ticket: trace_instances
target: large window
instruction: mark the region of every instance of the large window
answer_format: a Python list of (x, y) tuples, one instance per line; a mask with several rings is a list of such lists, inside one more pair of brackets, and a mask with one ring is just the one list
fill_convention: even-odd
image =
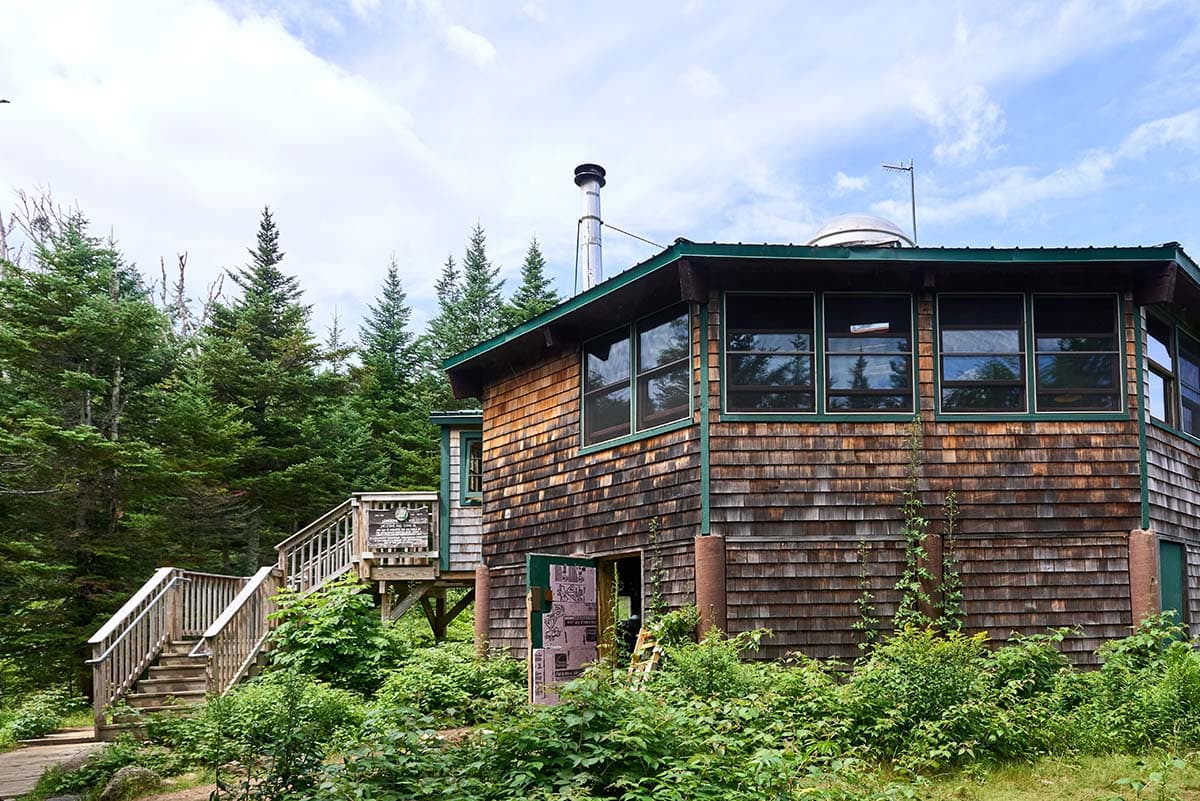
[(675, 307), (593, 340), (584, 346), (583, 428), (585, 445), (595, 444), (683, 419), (690, 412), (690, 333), (688, 313), (686, 307)]
[(730, 295), (725, 297), (726, 379), (726, 410), (733, 412), (815, 412), (814, 360), (814, 302), (812, 294)]
[(1185, 334), (1180, 333), (1178, 338), (1179, 374), (1179, 381), (1181, 408), (1180, 426), (1186, 432), (1195, 436), (1200, 436), (1200, 343)]
[(1154, 316), (1148, 316), (1146, 320), (1147, 394), (1146, 407), (1151, 416), (1170, 425), (1176, 425), (1176, 414), (1175, 352), (1173, 332), (1170, 324)]
[(1115, 296), (1034, 296), (1033, 313), (1036, 365), (1036, 403), (1038, 412), (1071, 411), (1117, 411), (1121, 408), (1120, 393), (1120, 340)]
[(910, 295), (827, 295), (824, 300), (826, 396), (826, 409), (831, 412), (854, 411), (911, 411), (913, 407), (912, 336), (912, 312)]
[(953, 412), (1026, 411), (1024, 327), (1024, 298), (1019, 295), (991, 296), (965, 296), (943, 295), (938, 297), (938, 323), (941, 390), (941, 411)]

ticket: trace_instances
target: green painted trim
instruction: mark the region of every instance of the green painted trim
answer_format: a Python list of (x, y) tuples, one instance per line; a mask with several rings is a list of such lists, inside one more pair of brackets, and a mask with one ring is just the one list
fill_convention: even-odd
[[(817, 340), (820, 329), (820, 305), (817, 291), (805, 290), (775, 292), (747, 290), (721, 291), (721, 310), (719, 324), (719, 351), (718, 362), (719, 384), (719, 407), (722, 413), (722, 419), (735, 419), (736, 415), (786, 414), (801, 415), (815, 415), (822, 397), (818, 385), (821, 373)], [(776, 297), (781, 295), (802, 296), (808, 299), (812, 306), (813, 314), (813, 351), (814, 411), (806, 412), (727, 412), (728, 407), (727, 356), (727, 332), (726, 323), (728, 318), (727, 299), (730, 295), (737, 296), (755, 295)]]
[[(932, 299), (932, 350), (934, 362), (934, 419), (957, 420), (969, 419), (972, 415), (1010, 421), (1014, 416), (1030, 414), (1027, 410), (1031, 408), (1029, 390), (1030, 359), (1029, 334), (1029, 293), (1017, 292), (934, 292)], [(956, 298), (967, 297), (1016, 297), (1022, 300), (1023, 318), (1021, 327), (1022, 345), (1022, 366), (1026, 387), (1026, 409), (1017, 411), (964, 412), (944, 411), (942, 407), (942, 365), (940, 359), (940, 301), (942, 297)]]
[[(701, 511), (700, 534), (704, 536), (711, 534), (710, 503), (710, 400), (709, 369), (710, 350), (708, 338), (709, 334), (709, 323), (708, 302), (700, 304), (699, 313), (700, 370), (700, 493)], [(722, 313), (722, 331), (724, 317)]]
[[(689, 426), (696, 411), (694, 393), (689, 385), (688, 405), (686, 416), (650, 429), (637, 430), (638, 391), (638, 375), (637, 368), (640, 344), (637, 330), (640, 323), (675, 307), (683, 306), (687, 315), (688, 329), (688, 348), (687, 363), (689, 370), (689, 384), (691, 380), (690, 370), (695, 355), (692, 346), (691, 335), (692, 313), (690, 304), (680, 303), (671, 303), (649, 314), (643, 315), (622, 326), (617, 326), (584, 341), (580, 347), (579, 360), (580, 367), (578, 399), (580, 414), (579, 436), (580, 454), (586, 453), (642, 438), (646, 435), (680, 427), (679, 422)], [(629, 381), (630, 395), (629, 426), (630, 434), (589, 444), (585, 443), (586, 421), (585, 387), (586, 375), (586, 346), (591, 342), (622, 330), (626, 329), (629, 346)]]
[(1150, 525), (1150, 517), (1148, 475), (1148, 451), (1146, 430), (1147, 418), (1145, 406), (1144, 359), (1143, 347), (1144, 325), (1142, 306), (1135, 304), (1133, 310), (1135, 321), (1134, 329), (1135, 345), (1135, 365), (1138, 403), (1137, 412), (1141, 528), (1148, 529)]
[(460, 457), (459, 474), (459, 505), (467, 507), (482, 506), (482, 490), (477, 494), (472, 494), (467, 491), (469, 464), (468, 465), (469, 447), (472, 442), (482, 442), (482, 431), (459, 431), (459, 453)]
[(440, 484), (441, 490), (438, 495), (439, 523), (439, 559), (441, 570), (449, 571), (450, 541), (450, 429), (444, 426), (440, 432)]
[(481, 410), (463, 410), (461, 411), (439, 412), (434, 412), (430, 414), (430, 421), (435, 424), (444, 426), (447, 425), (470, 425), (474, 424), (481, 425), (483, 413)]
[(653, 428), (586, 446), (581, 446), (576, 455), (585, 455), (610, 449), (622, 445), (690, 427), (695, 425), (691, 412), (688, 417)]
[(730, 414), (722, 413), (720, 420), (732, 422), (784, 422), (817, 424), (835, 422), (911, 422), (914, 412), (870, 412), (854, 413), (742, 413)]
[(1200, 437), (1188, 433), (1180, 429), (1176, 428), (1154, 418), (1149, 418), (1148, 425), (1181, 438), (1190, 443), (1200, 446)]
[(660, 268), (681, 258), (690, 257), (786, 259), (819, 262), (855, 261), (865, 263), (963, 263), (1028, 265), (1079, 262), (1126, 262), (1175, 261), (1195, 283), (1200, 284), (1200, 269), (1176, 243), (1155, 247), (1144, 247), (1001, 249), (943, 248), (874, 248), (820, 247), (797, 245), (700, 244), (680, 241), (641, 263), (514, 328), (443, 361), (442, 369), (449, 370), (557, 320), (593, 302), (635, 282)]
[(940, 422), (1076, 422), (1099, 421), (1129, 421), (1129, 412), (1105, 412), (1063, 411), (1065, 412), (1007, 413), (999, 412), (977, 413), (938, 413), (934, 419)]
[[(1033, 305), (1036, 298), (1071, 297), (1085, 296), (1100, 297), (1116, 297), (1116, 338), (1119, 346), (1117, 353), (1119, 360), (1118, 371), (1120, 391), (1118, 395), (1122, 417), (1116, 419), (1127, 419), (1129, 412), (1125, 384), (1127, 372), (1126, 349), (1124, 335), (1123, 298), (1120, 292), (1031, 292), (1027, 295), (1031, 338), (1028, 343), (1031, 356), (1029, 379), (1031, 404), (1029, 408), (1037, 415), (1087, 414), (1079, 410), (1058, 413), (1041, 411), (1036, 407), (1037, 379), (1037, 346), (1036, 333), (1032, 330), (1036, 323), (1033, 319)], [(1101, 415), (1116, 414), (1119, 412), (1097, 412), (1089, 419), (1104, 419)]]
[(1037, 342), (1034, 327), (1034, 308), (1033, 293), (1024, 292), (1025, 334), (1025, 349), (1026, 357), (1025, 361), (1026, 379), (1026, 404), (1027, 414), (1038, 414), (1036, 402), (1037, 398)]
[[(827, 420), (835, 418), (846, 417), (852, 420), (866, 420), (872, 418), (885, 418), (898, 417), (911, 421), (913, 415), (918, 414), (920, 409), (919, 386), (919, 341), (917, 299), (915, 292), (891, 291), (872, 292), (868, 291), (840, 291), (820, 292), (818, 307), (820, 314), (820, 386), (821, 394), (817, 399), (821, 417)], [(825, 379), (828, 358), (826, 351), (828, 332), (824, 324), (824, 309), (829, 296), (838, 297), (877, 297), (886, 296), (907, 297), (910, 304), (910, 348), (911, 382), (910, 390), (913, 403), (910, 410), (895, 412), (830, 412), (827, 407), (827, 385)]]

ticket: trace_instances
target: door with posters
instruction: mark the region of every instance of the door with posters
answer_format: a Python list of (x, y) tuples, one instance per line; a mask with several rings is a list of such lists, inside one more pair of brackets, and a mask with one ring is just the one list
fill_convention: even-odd
[(580, 676), (586, 664), (596, 661), (598, 656), (599, 636), (597, 609), (597, 565), (594, 559), (553, 555), (532, 554), (527, 556), (527, 600), (529, 635), (529, 693), (531, 702), (537, 704), (555, 704), (558, 700), (558, 686)]

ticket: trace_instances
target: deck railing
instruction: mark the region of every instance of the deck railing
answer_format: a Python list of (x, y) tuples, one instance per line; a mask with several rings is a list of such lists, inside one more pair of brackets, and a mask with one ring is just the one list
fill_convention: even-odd
[(165, 567), (158, 569), (136, 594), (88, 640), (92, 655), (88, 661), (93, 667), (94, 716), (97, 729), (105, 724), (108, 710), (118, 702), (159, 655), (169, 641), (201, 634), (233, 599), (247, 580), (240, 577), (201, 573)]
[(304, 592), (314, 589), (351, 568), (359, 551), (355, 547), (355, 503), (352, 497), (320, 517), (276, 546), (279, 558), (278, 565), (283, 575), (283, 585), (293, 590)]
[(223, 694), (244, 677), (256, 660), (273, 626), (270, 616), (275, 609), (273, 598), (282, 585), (282, 573), (277, 567), (269, 566), (259, 569), (221, 613), (203, 633), (202, 639), (192, 651), (192, 656), (207, 656), (207, 685), (209, 693)]

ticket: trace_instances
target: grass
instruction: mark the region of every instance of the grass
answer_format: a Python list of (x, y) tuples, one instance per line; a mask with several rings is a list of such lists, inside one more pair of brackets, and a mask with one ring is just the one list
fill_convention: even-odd
[[(1162, 801), (1200, 801), (1200, 754), (1191, 754), (1175, 763), (1170, 756), (1135, 757), (1127, 755), (1069, 758), (1047, 758), (1030, 765), (1008, 765), (990, 771), (966, 772), (934, 780), (923, 797), (933, 801), (1108, 801), (1112, 799), (1132, 799)], [(1153, 775), (1162, 774), (1162, 780), (1152, 781)]]

